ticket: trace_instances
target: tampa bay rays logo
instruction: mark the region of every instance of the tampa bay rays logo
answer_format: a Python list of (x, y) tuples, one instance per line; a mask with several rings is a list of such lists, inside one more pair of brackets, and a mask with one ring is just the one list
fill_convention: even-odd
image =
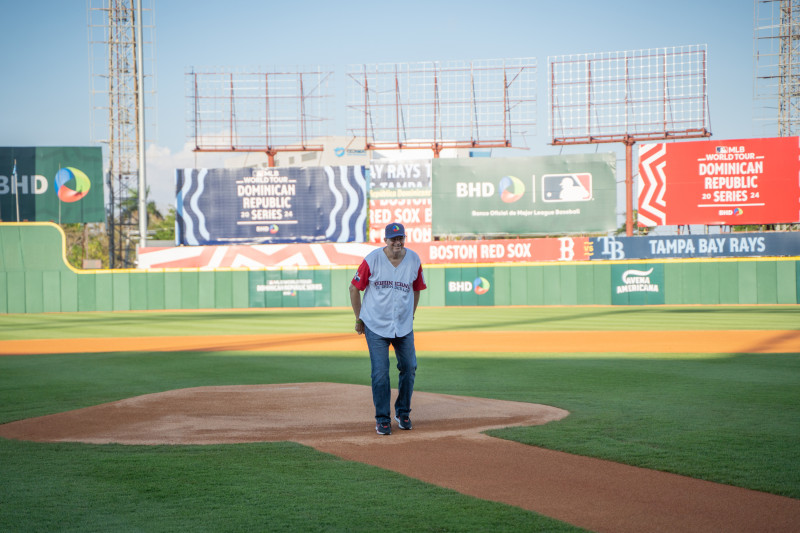
[(625, 253), (623, 241), (620, 241), (613, 237), (600, 237), (599, 240), (603, 243), (601, 252), (601, 255), (608, 256), (607, 259), (616, 260), (625, 259)]

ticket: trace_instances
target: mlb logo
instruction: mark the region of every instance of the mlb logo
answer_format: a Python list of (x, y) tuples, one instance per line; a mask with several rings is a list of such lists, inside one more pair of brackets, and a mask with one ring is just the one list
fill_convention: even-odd
[(542, 176), (542, 189), (543, 201), (548, 202), (569, 202), (588, 201), (592, 199), (592, 175), (589, 173), (575, 173), (573, 174), (554, 174)]

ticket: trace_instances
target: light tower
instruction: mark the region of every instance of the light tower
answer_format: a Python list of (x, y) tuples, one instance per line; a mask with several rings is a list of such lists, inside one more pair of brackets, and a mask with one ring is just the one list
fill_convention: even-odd
[[(152, 69), (153, 60), (143, 61), (142, 56), (149, 36), (149, 54), (153, 54), (152, 37), (154, 30), (152, 0), (145, 0), (149, 7), (142, 9), (142, 0), (88, 0), (89, 50), (92, 104), (92, 140), (106, 145), (105, 161), (107, 193), (107, 218), (109, 242), (109, 264), (111, 268), (126, 268), (134, 266), (136, 241), (144, 242), (146, 238), (146, 188), (144, 182), (144, 93), (153, 91), (153, 76), (144, 72), (145, 63)], [(144, 86), (146, 77), (150, 83), (150, 90), (146, 91)]]
[(763, 104), (757, 110), (756, 120), (771, 128), (777, 121), (777, 136), (800, 136), (800, 0), (754, 0), (754, 55), (755, 62), (754, 97)]

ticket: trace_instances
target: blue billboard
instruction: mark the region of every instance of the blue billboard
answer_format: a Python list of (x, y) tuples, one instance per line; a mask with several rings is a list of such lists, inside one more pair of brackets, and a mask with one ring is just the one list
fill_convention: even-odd
[(176, 242), (180, 245), (199, 245), (267, 243), (364, 242), (366, 238), (366, 180), (363, 166), (328, 166), (318, 167), (207, 169), (176, 169), (177, 206), (176, 227)]
[(800, 256), (800, 232), (780, 232), (778, 233), (737, 233), (706, 235), (654, 236), (622, 237), (603, 237), (591, 238), (592, 246), (591, 260), (612, 260), (682, 258), (762, 257)]

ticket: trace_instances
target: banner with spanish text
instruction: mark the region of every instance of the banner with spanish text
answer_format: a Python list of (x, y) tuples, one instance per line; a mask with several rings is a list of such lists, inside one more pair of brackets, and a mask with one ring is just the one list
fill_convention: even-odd
[(585, 233), (610, 231), (616, 227), (616, 190), (615, 173), (616, 161), (613, 153), (515, 158), (465, 159), (434, 159), (432, 183), (433, 235), (521, 235)]
[(612, 281), (612, 305), (656, 305), (665, 303), (665, 281), (663, 264), (614, 264), (611, 269)]
[(408, 244), (432, 241), (431, 221), (432, 217), (431, 198), (420, 198), (416, 199), (370, 199), (369, 206), (369, 226), (370, 230), (369, 243), (383, 243), (385, 227), (392, 222), (399, 222), (404, 225)]
[(392, 222), (399, 222), (405, 225), (408, 242), (428, 242), (432, 240), (431, 222), (432, 218), (431, 199), (431, 159), (409, 160), (397, 160), (375, 159), (370, 163), (369, 198), (369, 242), (382, 244), (386, 225)]
[(644, 226), (706, 224), (711, 225), (731, 225), (793, 223), (800, 221), (800, 137), (783, 137), (712, 141), (693, 141), (639, 145), (638, 224)]
[(363, 166), (326, 166), (314, 167), (211, 169), (177, 169), (176, 174), (177, 197), (176, 242), (182, 245), (229, 244), (238, 243), (344, 242), (364, 242), (366, 238), (366, 182)]
[(375, 159), (370, 162), (370, 198), (375, 199), (396, 199), (419, 198), (430, 198), (431, 192), (432, 161), (428, 159), (410, 160), (395, 160)]

